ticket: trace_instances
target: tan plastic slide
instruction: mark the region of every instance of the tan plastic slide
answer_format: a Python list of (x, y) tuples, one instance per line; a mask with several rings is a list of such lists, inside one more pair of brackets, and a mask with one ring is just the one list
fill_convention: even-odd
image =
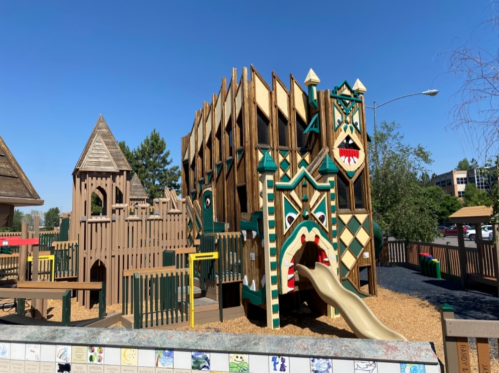
[(337, 309), (354, 332), (358, 338), (382, 340), (407, 340), (404, 336), (388, 328), (378, 320), (378, 319), (373, 313), (357, 295), (343, 287), (337, 278), (333, 273), (330, 267), (317, 262), (314, 269), (310, 269), (300, 264), (295, 264), (300, 276), (308, 278), (312, 283), (317, 292), (323, 301)]

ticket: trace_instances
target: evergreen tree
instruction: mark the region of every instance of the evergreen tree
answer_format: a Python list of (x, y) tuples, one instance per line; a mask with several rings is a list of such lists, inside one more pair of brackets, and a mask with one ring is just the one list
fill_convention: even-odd
[(24, 217), (24, 213), (18, 209), (15, 209), (14, 214), (12, 229), (12, 231), (16, 232), (20, 232), (22, 228), (22, 222)]
[(59, 217), (60, 211), (58, 207), (53, 207), (55, 208), (50, 208), (45, 214), (45, 228), (49, 230), (51, 230), (56, 226), (58, 225), (59, 221)]
[(458, 162), (456, 169), (457, 170), (467, 170), (471, 168), (470, 163), (467, 159), (468, 158), (465, 158)]

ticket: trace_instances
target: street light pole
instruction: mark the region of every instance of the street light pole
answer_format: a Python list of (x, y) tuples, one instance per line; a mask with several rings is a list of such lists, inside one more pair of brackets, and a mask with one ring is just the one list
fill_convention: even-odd
[(374, 115), (374, 148), (376, 156), (376, 165), (375, 167), (377, 171), (379, 160), (378, 148), (376, 139), (377, 137), (377, 119), (376, 112), (377, 114), (377, 109), (387, 104), (397, 100), (411, 96), (420, 95), (426, 95), (432, 97), (438, 95), (439, 91), (435, 89), (431, 90), (427, 90), (422, 92), (413, 93), (401, 96), (395, 98), (385, 102), (379, 105), (376, 105), (376, 101), (373, 102), (373, 106), (364, 106), (368, 108), (373, 109)]

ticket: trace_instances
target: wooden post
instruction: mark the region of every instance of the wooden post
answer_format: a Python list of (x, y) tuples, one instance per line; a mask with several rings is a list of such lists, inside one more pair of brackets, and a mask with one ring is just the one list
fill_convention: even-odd
[(447, 337), (447, 331), (445, 321), (449, 319), (454, 319), (454, 309), (447, 304), (446, 304), (441, 307), (441, 315), (442, 335), (444, 348), (445, 362), (446, 372), (459, 372), (458, 357), (457, 342), (455, 337)]
[[(28, 249), (27, 245), (21, 245), (20, 247), (19, 258), (19, 266), (18, 275), (19, 281), (26, 281), (27, 256), (27, 249)], [(28, 227), (27, 223), (23, 221), (22, 224), (21, 234), (21, 238), (24, 239), (28, 238)]]
[(499, 297), (499, 238), (499, 224), (495, 224), (493, 225), (494, 233), (494, 248), (493, 253), (494, 267), (496, 280), (497, 292)]
[(464, 289), (468, 288), (467, 287), (468, 282), (467, 277), (467, 263), (466, 250), (464, 240), (463, 230), (463, 226), (462, 222), (457, 224), (458, 236), (459, 257), (460, 261), (461, 281), (461, 282)]
[(483, 276), (484, 272), (483, 271), (483, 244), (481, 243), (482, 239), (482, 236), (481, 223), (477, 223), (474, 225), (475, 227), (476, 236), (475, 241), (477, 242), (478, 262), (478, 266), (479, 274)]
[[(38, 281), (39, 263), (39, 245), (35, 245), (32, 247), (33, 251), (32, 272), (32, 281)], [(31, 309), (32, 317), (36, 319), (43, 319), (43, 301), (45, 300), (39, 299), (32, 299), (32, 305)], [(40, 217), (35, 215), (34, 220), (34, 233), (33, 238), (39, 238)]]

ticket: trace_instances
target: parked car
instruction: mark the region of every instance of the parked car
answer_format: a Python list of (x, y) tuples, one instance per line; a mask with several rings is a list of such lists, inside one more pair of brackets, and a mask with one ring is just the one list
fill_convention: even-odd
[[(445, 227), (447, 228), (443, 231), (443, 235), (444, 237), (449, 236), (457, 236), (457, 226), (453, 226), (451, 227)], [(465, 235), (468, 229), (464, 226), (463, 227), (463, 232)]]
[(447, 229), (448, 227), (443, 225), (439, 225), (437, 228), (439, 232), (443, 234), (446, 228)]
[[(482, 233), (482, 239), (489, 239), (489, 233), (493, 232), (492, 231), (492, 225), (484, 225), (481, 227)], [(476, 239), (476, 231), (473, 227), (472, 229), (468, 229), (465, 233), (465, 237), (469, 238), (470, 241), (475, 241)]]

